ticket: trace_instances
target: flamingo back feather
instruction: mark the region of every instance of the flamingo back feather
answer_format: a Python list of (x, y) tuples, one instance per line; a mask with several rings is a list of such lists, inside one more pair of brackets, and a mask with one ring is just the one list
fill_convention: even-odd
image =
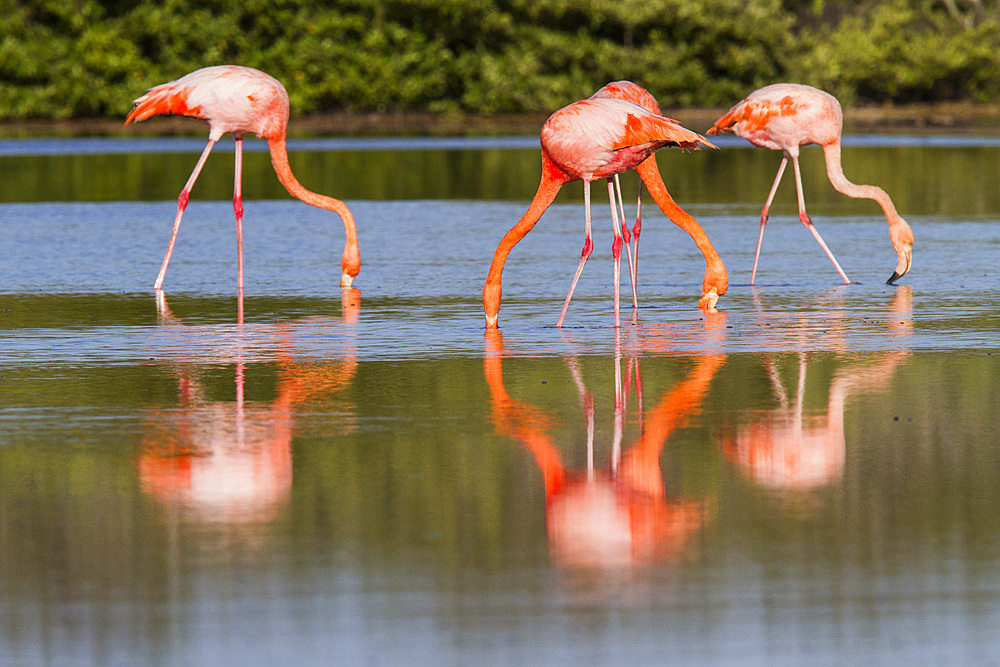
[(789, 94), (779, 99), (747, 99), (740, 102), (724, 115), (706, 132), (711, 135), (719, 134), (728, 130), (738, 123), (748, 132), (763, 131), (773, 119), (791, 116), (796, 113), (799, 106), (798, 102)]
[(639, 105), (656, 114), (662, 113), (660, 107), (654, 96), (641, 86), (630, 81), (624, 80), (608, 83), (591, 96), (591, 99), (599, 98), (622, 99)]
[(651, 142), (667, 142), (665, 144), (687, 149), (696, 149), (703, 145), (707, 147), (716, 148), (713, 144), (702, 136), (681, 126), (677, 121), (650, 112), (646, 114), (628, 114), (623, 134), (614, 147), (615, 150)]
[(242, 133), (252, 132), (268, 140), (284, 138), (289, 112), (288, 95), (281, 83), (265, 73), (249, 67), (227, 65), (202, 68), (173, 81), (153, 87), (144, 95), (135, 100), (136, 105), (124, 123), (138, 122), (159, 114), (183, 115), (203, 119), (210, 124), (212, 138), (217, 139), (227, 132)]
[(156, 115), (169, 114), (201, 118), (201, 106), (189, 106), (188, 99), (190, 92), (187, 88), (178, 88), (174, 81), (151, 88), (146, 94), (135, 100), (136, 105), (126, 118), (124, 125), (142, 121)]

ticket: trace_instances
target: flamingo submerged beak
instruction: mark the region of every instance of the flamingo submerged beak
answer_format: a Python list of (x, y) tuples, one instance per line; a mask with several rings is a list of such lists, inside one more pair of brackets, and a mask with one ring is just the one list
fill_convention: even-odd
[(498, 329), (498, 314), (500, 306), (501, 296), (501, 289), (499, 283), (494, 283), (488, 282), (484, 285), (483, 292), (483, 301), (486, 330), (494, 330)]
[(716, 287), (713, 287), (701, 297), (698, 303), (698, 307), (706, 313), (711, 313), (718, 312), (715, 307), (715, 306), (719, 298)]
[(886, 282), (889, 285), (896, 285), (895, 281), (907, 274), (910, 271), (912, 262), (912, 243), (901, 244), (898, 251), (899, 257), (895, 270)]

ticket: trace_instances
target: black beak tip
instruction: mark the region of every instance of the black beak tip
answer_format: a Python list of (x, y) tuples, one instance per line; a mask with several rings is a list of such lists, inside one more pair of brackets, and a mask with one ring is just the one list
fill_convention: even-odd
[(902, 275), (894, 271), (890, 278), (886, 282), (887, 285), (891, 285), (896, 286), (896, 281), (903, 276)]

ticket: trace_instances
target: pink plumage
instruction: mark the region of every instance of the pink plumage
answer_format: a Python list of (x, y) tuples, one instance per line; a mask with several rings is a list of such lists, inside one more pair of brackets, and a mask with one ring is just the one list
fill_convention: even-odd
[(791, 83), (777, 83), (754, 91), (717, 120), (707, 133), (714, 134), (730, 131), (758, 146), (785, 153), (761, 213), (761, 222), (751, 279), (754, 284), (764, 228), (768, 219), (768, 212), (787, 163), (790, 158), (795, 172), (800, 221), (807, 227), (833, 264), (846, 284), (850, 281), (808, 216), (805, 205), (798, 159), (800, 146), (819, 144), (824, 151), (828, 177), (836, 190), (850, 197), (872, 199), (881, 206), (888, 222), (891, 243), (898, 256), (896, 268), (886, 283), (892, 284), (911, 269), (914, 238), (911, 228), (899, 214), (887, 193), (877, 186), (854, 184), (844, 176), (841, 160), (842, 111), (839, 102), (830, 94), (810, 86)]
[(285, 135), (289, 114), (289, 104), (287, 92), (281, 83), (266, 73), (247, 67), (227, 65), (202, 68), (174, 81), (156, 86), (135, 101), (136, 106), (128, 116), (125, 123), (141, 121), (158, 114), (169, 114), (189, 116), (205, 120), (209, 123), (211, 134), (216, 140), (226, 133), (253, 133), (265, 139), (279, 139)]
[(236, 144), (234, 198), (237, 232), (237, 288), (243, 290), (242, 218), (243, 212), (241, 189), (242, 159), (242, 144), (244, 133), (254, 133), (267, 141), (277, 176), (289, 193), (308, 204), (338, 213), (344, 223), (346, 236), (341, 263), (341, 287), (350, 287), (360, 268), (360, 258), (355, 224), (351, 212), (341, 200), (315, 193), (302, 186), (291, 171), (285, 142), (289, 111), (288, 95), (282, 83), (263, 72), (249, 67), (225, 65), (202, 68), (173, 81), (156, 86), (135, 101), (135, 106), (125, 120), (125, 125), (144, 120), (158, 114), (170, 114), (194, 117), (206, 121), (210, 129), (208, 143), (180, 194), (172, 234), (154, 288), (161, 289), (190, 192), (202, 169), (213, 146), (225, 133), (232, 133)]
[(541, 143), (543, 151), (573, 180), (579, 179), (592, 180), (608, 177), (632, 169), (654, 152), (666, 146), (697, 148), (699, 144), (714, 147), (708, 140), (673, 121), (628, 101), (608, 98), (591, 98), (572, 103), (551, 115), (541, 129)]
[[(635, 244), (629, 243), (628, 227), (623, 223), (623, 235), (628, 245), (633, 296), (633, 305), (637, 308), (636, 290), (638, 266), (638, 249), (641, 230), (641, 205), (643, 184), (647, 188), (661, 211), (674, 223), (689, 234), (702, 253), (706, 264), (699, 307), (711, 312), (721, 295), (725, 294), (728, 288), (728, 272), (710, 239), (699, 223), (676, 203), (668, 191), (659, 172), (655, 155), (651, 155), (637, 165), (636, 170), (642, 181), (637, 199), (636, 219), (630, 235)], [(605, 98), (623, 100), (634, 103), (656, 114), (660, 114), (661, 110), (656, 98), (645, 88), (631, 81), (623, 80), (606, 84), (593, 95), (591, 99)], [(616, 178), (616, 189), (620, 187)], [(678, 125), (678, 121), (668, 119)]]
[(754, 91), (722, 117), (708, 131), (709, 135), (728, 130), (756, 145), (774, 150), (784, 150), (790, 147), (814, 144), (823, 145), (839, 140), (843, 126), (841, 106), (835, 97), (814, 87), (798, 84), (781, 83), (770, 85)]
[(696, 149), (702, 145), (714, 147), (708, 140), (673, 121), (629, 101), (610, 98), (592, 98), (575, 102), (553, 113), (544, 123), (541, 131), (542, 175), (538, 190), (524, 216), (502, 239), (495, 252), (483, 291), (483, 300), (487, 328), (496, 328), (501, 296), (500, 278), (508, 253), (531, 229), (554, 199), (563, 184), (576, 180), (584, 180), (586, 236), (580, 261), (556, 325), (561, 326), (578, 279), (593, 248), (590, 211), (590, 181), (600, 178), (607, 178), (612, 211), (614, 274), (614, 299), (615, 327), (619, 326), (619, 283), (620, 260), (623, 238), (617, 219), (613, 181), (615, 175), (634, 168), (660, 148), (668, 146)]

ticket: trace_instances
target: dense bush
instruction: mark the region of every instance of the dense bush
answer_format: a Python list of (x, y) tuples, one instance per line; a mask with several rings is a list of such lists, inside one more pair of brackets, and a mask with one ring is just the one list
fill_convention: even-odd
[(667, 106), (725, 106), (754, 88), (778, 80), (804, 81), (829, 89), (846, 101), (897, 102), (952, 100), (998, 101), (1000, 97), (1000, 21), (976, 0), (874, 1), (857, 0), (539, 0), (383, 0), (164, 0), (139, 4), (118, 0), (0, 0), (0, 118), (121, 116), (146, 88), (209, 64), (238, 63), (265, 69), (286, 83), (295, 113), (338, 111), (451, 111), (487, 112), (548, 111), (588, 94), (610, 80), (628, 78), (646, 85)]

